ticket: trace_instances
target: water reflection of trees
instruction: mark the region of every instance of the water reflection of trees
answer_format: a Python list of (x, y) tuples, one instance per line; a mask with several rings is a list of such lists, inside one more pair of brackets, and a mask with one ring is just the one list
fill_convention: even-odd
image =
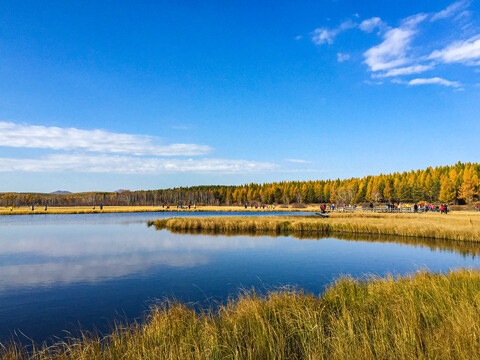
[(455, 252), (461, 254), (465, 257), (470, 256), (475, 259), (480, 253), (480, 243), (469, 242), (465, 241), (455, 241), (436, 239), (430, 239), (411, 237), (381, 235), (369, 234), (347, 234), (343, 233), (323, 234), (304, 232), (285, 232), (280, 234), (276, 232), (262, 231), (249, 232), (241, 231), (226, 231), (200, 230), (188, 229), (184, 230), (178, 229), (170, 229), (167, 231), (178, 234), (200, 235), (217, 236), (224, 236), (229, 237), (238, 236), (261, 237), (290, 237), (301, 240), (318, 240), (331, 238), (349, 241), (364, 242), (387, 243), (392, 243), (430, 248), (432, 250)]

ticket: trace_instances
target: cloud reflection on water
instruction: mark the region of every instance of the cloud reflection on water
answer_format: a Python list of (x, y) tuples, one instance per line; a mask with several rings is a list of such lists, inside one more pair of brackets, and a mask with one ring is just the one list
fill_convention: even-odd
[(136, 274), (155, 266), (180, 267), (190, 267), (207, 265), (219, 252), (262, 247), (267, 248), (274, 245), (275, 240), (266, 238), (262, 240), (246, 237), (227, 238), (223, 237), (178, 235), (146, 228), (143, 224), (127, 226), (105, 226), (71, 225), (67, 227), (49, 226), (28, 226), (8, 232), (5, 228), (0, 239), (0, 291), (14, 287), (50, 286), (54, 284), (64, 284), (101, 281)]
[(116, 278), (139, 272), (153, 266), (164, 265), (176, 267), (189, 267), (203, 265), (209, 263), (209, 258), (204, 255), (182, 254), (158, 254), (151, 256), (141, 256), (121, 257), (80, 261), (49, 262), (34, 264), (25, 264), (0, 266), (0, 290), (4, 290), (8, 288), (20, 286), (36, 286), (40, 285), (44, 286), (54, 284), (65, 284), (79, 282), (92, 282)]

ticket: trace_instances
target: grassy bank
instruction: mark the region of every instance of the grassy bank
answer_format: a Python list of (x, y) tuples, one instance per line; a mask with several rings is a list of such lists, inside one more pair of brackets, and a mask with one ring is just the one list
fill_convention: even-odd
[(31, 207), (16, 207), (11, 212), (9, 208), (0, 208), (0, 215), (26, 215), (49, 214), (77, 214), (100, 213), (119, 213), (142, 212), (174, 212), (178, 211), (185, 212), (210, 212), (214, 211), (231, 212), (245, 211), (250, 212), (278, 212), (285, 211), (298, 212), (302, 211), (307, 212), (319, 211), (319, 207), (309, 206), (302, 208), (285, 207), (281, 208), (277, 207), (274, 209), (248, 208), (246, 209), (242, 206), (200, 206), (179, 209), (175, 206), (171, 206), (170, 208), (159, 206), (104, 206), (102, 210), (97, 205), (94, 210), (92, 206), (60, 207), (48, 207), (46, 211), (45, 211), (43, 206), (36, 206), (32, 212)]
[[(259, 297), (252, 293), (245, 294), (213, 312), (198, 313), (185, 305), (174, 303), (167, 303), (154, 307), (144, 323), (118, 328), (109, 336), (102, 338), (87, 335), (83, 338), (33, 351), (33, 359), (261, 359), (474, 359), (480, 358), (480, 270), (462, 270), (443, 275), (421, 272), (412, 277), (376, 279), (365, 281), (341, 279), (329, 288), (321, 298), (288, 290), (269, 293), (266, 297)], [(0, 359), (27, 359), (26, 350), (18, 345), (12, 345), (2, 349)]]
[(232, 232), (243, 233), (253, 232), (298, 233), (326, 234), (331, 233), (372, 234), (464, 241), (480, 242), (480, 212), (459, 212), (446, 215), (442, 215), (438, 213), (412, 214), (351, 213), (343, 214), (333, 214), (329, 218), (323, 219), (317, 216), (265, 217), (204, 217), (159, 219), (148, 225), (154, 225), (157, 229), (211, 231), (222, 233)]

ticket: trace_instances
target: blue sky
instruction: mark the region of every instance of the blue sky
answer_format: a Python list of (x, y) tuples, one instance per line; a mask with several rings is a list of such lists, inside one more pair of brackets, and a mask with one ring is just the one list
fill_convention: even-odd
[(206, 184), (235, 184), (289, 180), (344, 178), (452, 164), (459, 161), (480, 161), (480, 3), (476, 1), (404, 1), (400, 2), (327, 0), (323, 1), (190, 1), (84, 1), (75, 3), (62, 1), (0, 2), (0, 191), (27, 191), (145, 189)]

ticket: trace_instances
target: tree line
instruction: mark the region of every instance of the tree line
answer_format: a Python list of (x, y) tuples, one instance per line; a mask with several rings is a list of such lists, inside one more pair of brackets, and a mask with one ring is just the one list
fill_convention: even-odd
[(136, 205), (140, 206), (181, 205), (195, 204), (199, 205), (270, 204), (313, 203), (359, 204), (366, 202), (426, 202), (431, 203), (440, 202), (452, 204), (469, 204), (480, 200), (480, 163), (458, 163), (451, 166), (428, 167), (428, 169), (406, 172), (346, 179), (307, 181), (288, 181), (259, 184), (254, 183), (237, 186), (223, 186), (219, 185), (184, 187), (169, 189), (111, 192), (96, 192), (65, 194), (20, 193), (0, 193), (0, 206), (24, 206), (37, 205), (60, 206), (91, 206), (101, 204), (105, 206), (121, 206)]

